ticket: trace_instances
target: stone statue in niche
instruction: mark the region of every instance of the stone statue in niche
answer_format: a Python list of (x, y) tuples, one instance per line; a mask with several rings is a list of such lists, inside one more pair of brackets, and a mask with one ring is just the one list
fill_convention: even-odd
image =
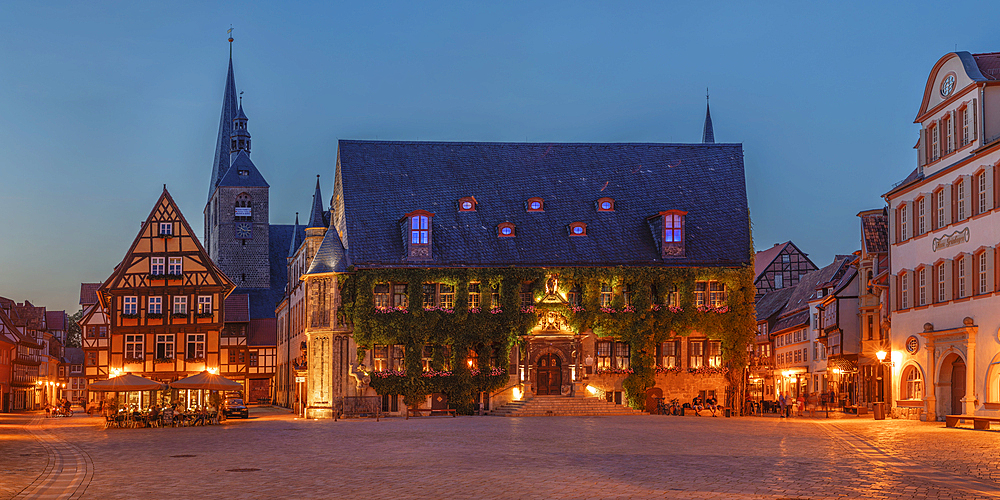
[(549, 276), (546, 281), (546, 294), (551, 295), (555, 294), (558, 290), (558, 278), (555, 276)]

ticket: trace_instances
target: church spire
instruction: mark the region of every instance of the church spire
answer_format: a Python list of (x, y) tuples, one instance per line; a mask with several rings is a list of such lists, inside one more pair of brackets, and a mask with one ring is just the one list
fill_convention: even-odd
[(240, 102), (237, 113), (233, 121), (233, 129), (231, 139), (230, 152), (233, 160), (240, 151), (245, 151), (248, 156), (251, 151), (251, 137), (248, 131), (247, 126), (248, 119), (242, 108), (242, 96), (240, 96)]
[(708, 101), (709, 99), (708, 89), (706, 89), (706, 114), (703, 131), (703, 143), (715, 143), (714, 132), (712, 121), (710, 113), (710, 109)]
[(320, 176), (317, 174), (317, 178), (310, 217), (307, 227), (310, 228), (318, 227), (327, 228), (328, 226), (324, 216), (326, 212), (323, 206), (320, 184)]
[(232, 57), (231, 52), (230, 54), (227, 77), (224, 92), (220, 122), (208, 196), (211, 198), (212, 194), (225, 174), (229, 170), (230, 164), (231, 141), (233, 133), (233, 123), (238, 111), (236, 87), (235, 86)]

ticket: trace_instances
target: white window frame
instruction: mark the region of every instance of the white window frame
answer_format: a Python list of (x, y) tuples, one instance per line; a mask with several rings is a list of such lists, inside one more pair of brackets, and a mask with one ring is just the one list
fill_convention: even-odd
[(197, 310), (198, 314), (209, 314), (213, 313), (212, 300), (212, 296), (208, 295), (209, 296), (198, 296), (198, 308)]
[(987, 277), (988, 265), (987, 256), (988, 258), (988, 252), (981, 252), (978, 257), (979, 261), (978, 276), (978, 294), (984, 294), (989, 292), (987, 285), (988, 283)]
[(124, 351), (126, 359), (144, 359), (144, 354), (143, 343), (144, 335), (140, 334), (126, 334), (125, 337)]
[(179, 275), (183, 273), (183, 257), (168, 257), (168, 274), (175, 275)]
[(945, 302), (946, 298), (946, 264), (942, 264), (937, 266), (938, 270), (937, 275), (938, 281), (938, 285), (937, 302)]
[(918, 283), (918, 306), (922, 306), (926, 305), (926, 268), (921, 268), (918, 273), (919, 274)]
[[(174, 334), (156, 334), (156, 348), (155, 355), (157, 359), (174, 359), (176, 351), (175, 336)], [(163, 355), (160, 356), (161, 351), (160, 346), (163, 345)]]
[(187, 306), (188, 304), (188, 296), (173, 296), (173, 302), (172, 313), (178, 315), (188, 315), (188, 310)]
[(931, 162), (935, 161), (940, 158), (939, 129), (936, 125), (930, 128), (931, 142), (931, 149), (932, 155)]
[(947, 224), (945, 220), (945, 193), (943, 189), (936, 192), (937, 204), (937, 223), (936, 228), (944, 228)]
[(956, 184), (957, 210), (957, 220), (960, 221), (966, 219), (965, 192), (965, 184), (964, 180), (959, 180)]
[(172, 227), (173, 229), (173, 224), (170, 222), (159, 222), (159, 235), (164, 235), (164, 236), (168, 235), (172, 236), (173, 234)]
[(189, 333), (187, 336), (187, 343), (185, 351), (185, 355), (187, 359), (204, 359), (206, 354), (205, 351), (205, 334), (201, 333)]
[(908, 309), (908, 275), (904, 273), (900, 278), (900, 309)]
[(148, 298), (147, 314), (162, 314), (162, 297), (158, 296), (152, 296)]
[(963, 122), (962, 145), (966, 145), (970, 142), (969, 123), (969, 108), (965, 107), (962, 111)]
[(982, 172), (976, 175), (979, 189), (978, 194), (978, 213), (983, 213), (987, 211), (987, 192), (986, 173)]
[(150, 275), (163, 275), (165, 268), (165, 257), (151, 257), (150, 262)]
[(123, 299), (123, 305), (122, 314), (133, 315), (138, 314), (138, 296), (124, 296)]
[(908, 231), (907, 216), (908, 206), (904, 203), (900, 208), (900, 218), (901, 236), (901, 240), (905, 240), (908, 239)]
[(963, 256), (958, 259), (958, 298), (965, 298), (966, 278), (966, 260)]
[(926, 212), (926, 198), (922, 196), (917, 203), (917, 210), (918, 214), (917, 221), (917, 230), (916, 235), (920, 235), (926, 232), (925, 216)]

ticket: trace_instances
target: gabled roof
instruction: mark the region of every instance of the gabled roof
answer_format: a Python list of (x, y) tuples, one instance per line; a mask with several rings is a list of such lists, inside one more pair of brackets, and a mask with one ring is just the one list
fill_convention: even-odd
[(249, 298), (247, 294), (236, 294), (234, 293), (225, 299), (225, 319), (226, 323), (237, 322), (247, 322), (250, 320), (249, 313)]
[[(187, 254), (184, 259), (203, 267), (207, 277), (199, 286), (220, 286), (225, 297), (232, 292), (235, 285), (218, 267), (211, 259), (164, 185), (163, 192), (151, 210), (122, 260), (98, 291), (101, 305), (105, 307), (109, 292), (114, 289), (126, 289), (140, 286), (133, 278), (144, 274), (134, 270), (138, 268), (144, 269), (148, 274), (148, 256), (155, 250), (147, 244), (140, 248), (140, 242), (157, 239), (154, 230), (158, 221), (169, 221), (174, 223), (174, 231), (171, 239), (177, 247), (196, 250), (197, 254)], [(187, 272), (190, 264), (185, 264), (185, 272)]]
[(295, 222), (293, 232), (293, 236), (290, 240), (289, 252), (287, 257), (292, 258), (294, 257), (301, 243), (301, 241), (298, 237), (294, 237), (299, 233), (299, 215), (297, 211), (296, 213)]
[(779, 319), (771, 331), (776, 332), (786, 329), (800, 326), (809, 320), (808, 312), (809, 301), (816, 297), (816, 286), (829, 282), (837, 276), (847, 264), (852, 256), (844, 256), (840, 255), (835, 257), (834, 262), (821, 269), (806, 274), (801, 277), (798, 284), (793, 288), (783, 309), (779, 314)]
[(991, 53), (987, 53), (973, 54), (972, 56), (979, 71), (979, 76), (986, 80), (1000, 80), (1000, 52), (993, 52)]
[[(752, 250), (741, 144), (494, 143), (355, 141), (342, 140), (339, 144), (337, 176), (334, 189), (334, 223), (354, 266), (447, 266), (544, 265), (741, 266), (749, 263)], [(433, 212), (433, 260), (428, 262), (405, 264), (400, 222), (404, 215), (419, 209)], [(686, 257), (664, 259), (646, 219), (668, 209), (686, 211)], [(458, 198), (474, 195), (478, 203), (475, 211), (457, 212)], [(497, 238), (497, 225), (505, 221), (515, 224), (516, 238)], [(596, 212), (595, 201), (602, 196), (616, 199), (614, 212)], [(567, 226), (573, 222), (586, 222), (587, 237), (569, 237)], [(524, 202), (530, 197), (544, 198), (544, 211), (527, 213)]]
[(888, 218), (882, 210), (876, 213), (865, 213), (859, 214), (862, 222), (862, 240), (867, 253), (888, 253)]
[(350, 263), (345, 252), (340, 238), (335, 227), (331, 226), (325, 234), (322, 242), (308, 269), (305, 274), (340, 273), (347, 272), (350, 265)]
[(45, 311), (46, 322), (46, 326), (49, 331), (55, 331), (66, 330), (66, 315), (65, 311)]
[(72, 364), (83, 364), (85, 360), (84, 352), (82, 348), (65, 347), (64, 352), (64, 357), (67, 363)]
[(102, 283), (81, 283), (80, 300), (79, 305), (85, 305), (94, 304), (98, 301), (96, 292), (100, 287)]
[(755, 281), (760, 278), (761, 275), (767, 268), (777, 257), (791, 242), (789, 241), (780, 244), (776, 244), (770, 248), (755, 253), (754, 261), (755, 265)]
[[(235, 157), (232, 163), (218, 184), (218, 186), (241, 187), (269, 187), (269, 185), (254, 164), (245, 150), (241, 150)], [(239, 171), (247, 171), (247, 175), (239, 175)]]
[(770, 318), (783, 309), (787, 303), (789, 298), (795, 289), (793, 286), (772, 291), (764, 294), (757, 300), (755, 305), (757, 321), (762, 321)]
[(231, 162), (230, 154), (231, 148), (231, 139), (233, 128), (233, 120), (238, 109), (237, 98), (233, 69), (232, 58), (230, 53), (228, 71), (225, 86), (219, 128), (208, 197), (210, 199), (216, 188), (228, 170)]

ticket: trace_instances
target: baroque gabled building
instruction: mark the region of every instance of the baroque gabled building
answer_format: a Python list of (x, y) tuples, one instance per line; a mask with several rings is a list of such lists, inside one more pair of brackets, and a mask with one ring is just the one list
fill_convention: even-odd
[[(163, 191), (122, 260), (97, 291), (102, 315), (106, 315), (108, 325), (107, 338), (101, 343), (103, 331), (94, 319), (95, 309), (84, 320), (84, 353), (97, 352), (98, 365), (87, 365), (87, 378), (93, 380), (128, 372), (166, 383), (207, 370), (214, 371), (220, 369), (220, 335), (224, 320), (224, 301), (234, 288), (233, 283), (212, 261), (165, 187)], [(223, 371), (222, 375), (233, 376), (237, 374)]]
[(922, 407), (926, 419), (942, 419), (949, 414), (1000, 416), (1000, 341), (995, 334), (1000, 326), (1000, 300), (997, 273), (1000, 215), (997, 167), (1000, 156), (1000, 53), (972, 53), (961, 51), (945, 54), (930, 69), (914, 122), (920, 129), (916, 146), (917, 164), (913, 171), (883, 196), (888, 204), (891, 304), (891, 351), (887, 362), (892, 363), (892, 390), (898, 407)]
[[(378, 395), (384, 412), (445, 405), (469, 412), (477, 403), (487, 408), (538, 396), (597, 397), (642, 408), (653, 406), (657, 398), (715, 397), (730, 405), (740, 404), (746, 356), (753, 338), (753, 275), (741, 145), (732, 144), (567, 144), (340, 141), (329, 220), (311, 216), (302, 247), (291, 257), (289, 291), (279, 313), (279, 351), (288, 353), (286, 395), (278, 400), (302, 399), (306, 417), (332, 417), (352, 398)], [(701, 174), (710, 167), (715, 170), (710, 180)]]

